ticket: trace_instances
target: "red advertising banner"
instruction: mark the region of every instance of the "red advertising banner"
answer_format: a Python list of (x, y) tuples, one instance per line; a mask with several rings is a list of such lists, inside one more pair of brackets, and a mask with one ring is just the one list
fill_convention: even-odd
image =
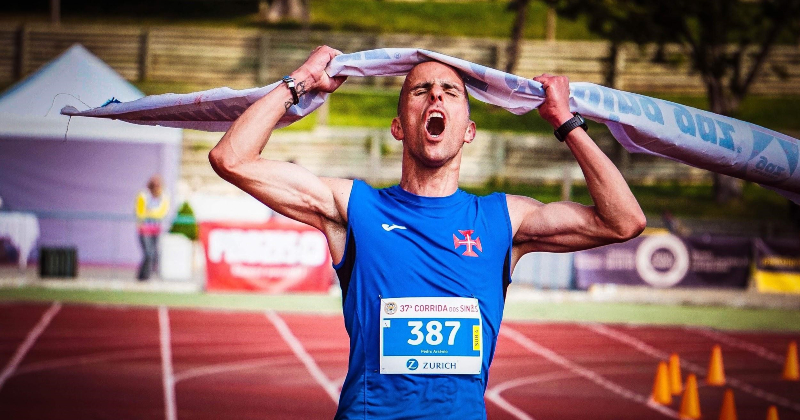
[(203, 222), (199, 224), (200, 238), (205, 250), (207, 278), (207, 290), (220, 291), (254, 291), (272, 294), (287, 292), (327, 292), (331, 286), (334, 273), (331, 264), (331, 259), (325, 236), (315, 228), (281, 217), (275, 217), (264, 223), (240, 222)]

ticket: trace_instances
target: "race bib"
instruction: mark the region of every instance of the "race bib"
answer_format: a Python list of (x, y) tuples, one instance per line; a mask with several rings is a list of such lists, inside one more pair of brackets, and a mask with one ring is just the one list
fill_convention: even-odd
[(390, 298), (381, 300), (380, 323), (380, 374), (481, 374), (483, 346), (482, 339), (482, 324), (478, 300), (474, 298), (442, 297), (425, 297), (421, 298)]

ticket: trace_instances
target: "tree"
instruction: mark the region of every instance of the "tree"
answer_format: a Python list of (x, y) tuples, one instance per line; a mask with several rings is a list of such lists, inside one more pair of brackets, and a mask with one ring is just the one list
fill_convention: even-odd
[[(519, 56), (520, 45), (524, 37), (524, 28), (525, 28), (530, 0), (510, 0), (507, 6), (507, 10), (515, 12), (515, 18), (510, 37), (510, 41), (507, 46), (506, 53), (507, 60), (506, 62), (505, 71), (509, 73), (513, 73), (516, 67)], [(550, 41), (555, 40), (555, 34), (556, 16), (555, 11), (552, 7), (548, 7), (545, 34), (546, 39)]]
[[(705, 88), (711, 111), (723, 115), (735, 114), (762, 68), (773, 46), (781, 40), (796, 41), (800, 28), (800, 0), (547, 0), (565, 17), (585, 16), (591, 31), (610, 40), (612, 45), (630, 41), (642, 44), (656, 42), (662, 46), (666, 43), (679, 43), (684, 46), (694, 69), (699, 73)], [(741, 182), (715, 173), (715, 194), (717, 201), (724, 202), (741, 195)]]
[(511, 0), (506, 9), (516, 13), (514, 22), (511, 33), (511, 38), (506, 51), (507, 60), (505, 68), (505, 71), (509, 73), (513, 73), (517, 63), (519, 55), (519, 47), (524, 37), (524, 29), (527, 16), (528, 6), (531, 0)]
[(609, 48), (604, 70), (604, 85), (615, 88), (617, 80), (617, 65), (619, 53), (619, 49), (623, 43), (633, 41), (644, 44), (658, 41), (658, 32), (653, 30), (653, 26), (647, 23), (651, 11), (636, 2), (605, 0), (590, 0), (586, 1), (564, 0), (550, 2), (561, 16), (574, 19), (582, 15), (586, 17), (587, 27), (590, 31), (609, 41)]
[(50, 9), (51, 23), (59, 26), (61, 19), (61, 0), (50, 0)]
[(175, 233), (182, 234), (192, 241), (197, 240), (198, 236), (198, 227), (192, 207), (188, 202), (183, 202), (169, 231), (171, 233)]
[[(563, 1), (558, 3), (550, 2), (551, 6), (556, 6), (557, 13), (568, 18), (575, 19), (582, 15), (589, 17), (586, 21), (589, 30), (594, 33), (609, 41), (607, 55), (604, 61), (603, 76), (603, 84), (609, 87), (616, 88), (618, 76), (618, 67), (620, 48), (624, 42), (628, 42), (632, 39), (637, 39), (644, 43), (654, 41), (655, 36), (645, 19), (648, 11), (634, 4), (615, 4), (613, 8), (605, 1), (589, 1), (585, 2), (573, 1)], [(628, 152), (616, 141), (613, 145), (613, 159), (623, 173), (628, 167), (630, 162)]]

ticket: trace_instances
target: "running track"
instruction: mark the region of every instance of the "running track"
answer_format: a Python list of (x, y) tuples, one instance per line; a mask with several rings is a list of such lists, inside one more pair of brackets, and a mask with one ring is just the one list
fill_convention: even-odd
[[(341, 316), (258, 312), (236, 312), (134, 307), (1, 303), (0, 316), (0, 419), (331, 419), (336, 409), (336, 399), (346, 371), (348, 342)], [(636, 327), (619, 325), (504, 322), (486, 396), (489, 419), (677, 419), (680, 396), (668, 408), (648, 403), (657, 362), (674, 351), (681, 355), (684, 377), (690, 370), (698, 374), (702, 412), (705, 419), (717, 419), (724, 388), (705, 386), (703, 380), (712, 344), (722, 344), (728, 384), (734, 391), (739, 419), (765, 419), (768, 404), (778, 405), (781, 420), (800, 419), (800, 382), (787, 382), (779, 379), (788, 341), (800, 339), (800, 334), (725, 332), (690, 328)], [(437, 413), (436, 418), (446, 418), (446, 413)]]

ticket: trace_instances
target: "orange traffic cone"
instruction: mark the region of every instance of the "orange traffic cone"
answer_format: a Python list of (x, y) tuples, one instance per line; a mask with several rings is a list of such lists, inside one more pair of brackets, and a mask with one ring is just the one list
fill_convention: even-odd
[(670, 391), (673, 396), (680, 395), (683, 390), (682, 377), (680, 367), (680, 361), (679, 357), (677, 353), (672, 353), (669, 359), (669, 373)]
[(782, 377), (784, 380), (795, 381), (800, 380), (800, 370), (798, 367), (798, 357), (797, 344), (795, 341), (791, 341), (788, 346), (786, 358)]
[(766, 420), (779, 420), (778, 412), (776, 406), (773, 405), (768, 408), (767, 416)]
[(651, 399), (659, 404), (666, 405), (670, 405), (672, 402), (672, 395), (670, 391), (669, 377), (668, 372), (668, 367), (666, 361), (660, 361), (658, 367), (657, 372), (655, 377)]
[(719, 417), (719, 420), (737, 420), (737, 416), (736, 412), (734, 396), (732, 389), (727, 389), (724, 394), (723, 400)]
[(725, 385), (726, 381), (722, 357), (721, 347), (718, 345), (713, 345), (712, 351), (707, 375), (706, 382), (707, 384), (715, 386), (721, 386)]
[(696, 374), (689, 374), (687, 378), (686, 384), (683, 395), (680, 408), (679, 415), (681, 419), (690, 419), (695, 420), (701, 418), (697, 381)]

